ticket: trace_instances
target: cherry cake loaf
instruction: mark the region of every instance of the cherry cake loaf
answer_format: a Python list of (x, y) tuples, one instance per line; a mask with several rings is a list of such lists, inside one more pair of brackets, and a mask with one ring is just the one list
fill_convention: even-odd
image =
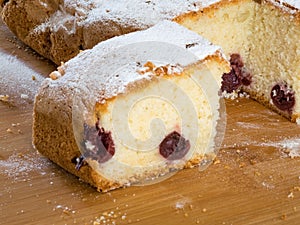
[(91, 49), (83, 51), (75, 57), (63, 64), (44, 81), (35, 99), (33, 131), (33, 144), (37, 150), (65, 169), (104, 192), (120, 187), (152, 181), (183, 168), (189, 168), (209, 163), (215, 156), (219, 135), (218, 121), (222, 115), (220, 91), (223, 73), (230, 73), (231, 68), (220, 48), (193, 32), (173, 22), (167, 20), (145, 30), (115, 37), (100, 43)]

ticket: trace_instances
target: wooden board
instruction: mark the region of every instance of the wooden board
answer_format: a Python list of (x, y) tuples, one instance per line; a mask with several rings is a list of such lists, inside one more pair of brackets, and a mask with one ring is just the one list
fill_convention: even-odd
[[(0, 95), (10, 94), (9, 102), (0, 101), (0, 224), (104, 224), (225, 224), (300, 224), (300, 159), (290, 157), (291, 153), (300, 151), (300, 128), (250, 99), (240, 99), (226, 102), (227, 112), (227, 125), (225, 138), (218, 156), (218, 160), (202, 173), (197, 168), (181, 171), (169, 179), (154, 185), (141, 187), (137, 186), (118, 190), (103, 194), (69, 174), (49, 161), (34, 150), (31, 143), (32, 107), (32, 101), (25, 98), (36, 91), (40, 81), (53, 69), (54, 65), (39, 57), (23, 45), (0, 22), (0, 53), (6, 54), (1, 56), (0, 85)], [(3, 74), (3, 59), (7, 59), (9, 55), (16, 57), (18, 61), (27, 68), (31, 68), (34, 72), (33, 76), (37, 76), (35, 81), (25, 70), (24, 75), (28, 82), (32, 82), (30, 93), (22, 96), (22, 90), (18, 90), (19, 85), (10, 89), (6, 86), (4, 76), (10, 78), (10, 73)]]

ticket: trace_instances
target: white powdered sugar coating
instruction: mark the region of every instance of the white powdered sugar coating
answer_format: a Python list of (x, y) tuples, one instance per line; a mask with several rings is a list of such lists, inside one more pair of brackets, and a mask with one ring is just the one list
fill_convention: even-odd
[[(205, 39), (193, 32), (173, 22), (168, 21), (164, 21), (147, 30), (116, 37), (100, 43), (90, 50), (84, 51), (74, 58), (65, 63), (61, 68), (65, 73), (62, 77), (56, 80), (47, 79), (44, 85), (53, 87), (58, 86), (67, 86), (80, 88), (83, 92), (90, 93), (90, 90), (96, 90), (102, 96), (95, 96), (98, 99), (108, 99), (126, 91), (130, 85), (139, 81), (151, 80), (155, 76), (151, 74), (141, 75), (138, 71), (143, 66), (143, 62), (135, 61), (137, 57), (137, 51), (141, 52), (144, 49), (148, 54), (144, 60), (146, 61), (155, 59), (157, 52), (149, 50), (152, 46), (162, 48), (159, 57), (164, 58), (167, 63), (175, 65), (179, 64), (183, 67), (204, 59), (209, 55), (222, 54), (220, 48), (212, 44)], [(190, 52), (192, 57), (188, 57), (184, 58), (175, 56), (179, 48), (183, 51)], [(165, 45), (174, 46), (174, 52), (164, 52), (163, 50)], [(110, 67), (107, 62), (114, 65)], [(120, 68), (120, 73), (117, 72)], [(89, 96), (94, 96), (91, 93)], [(124, 57), (121, 56), (123, 53)]]
[(300, 9), (300, 1), (298, 0), (281, 0), (279, 1), (281, 4), (286, 3), (298, 9)]
[(35, 31), (44, 31), (48, 28), (54, 32), (62, 28), (70, 34), (75, 33), (78, 27), (82, 27), (85, 29), (90, 26), (101, 21), (103, 26), (112, 25), (115, 27), (111, 29), (119, 29), (121, 34), (129, 27), (134, 27), (139, 30), (147, 28), (154, 25), (163, 20), (170, 20), (182, 14), (194, 11), (197, 11), (210, 5), (218, 2), (221, 0), (205, 0), (201, 1), (197, 0), (169, 0), (165, 1), (155, 0), (133, 0), (129, 1), (125, 0), (113, 0), (109, 1), (93, 0), (64, 0), (59, 6), (58, 10), (54, 13), (51, 16), (46, 22), (36, 27)]
[(191, 11), (197, 11), (201, 8), (205, 7), (221, 0), (209, 0), (205, 1), (193, 0), (170, 0), (166, 1), (154, 0), (133, 0), (129, 1), (125, 0), (113, 0), (111, 1), (91, 1), (95, 7), (89, 13), (85, 23), (92, 23), (95, 21), (99, 21), (99, 19), (116, 21), (121, 20), (128, 21), (129, 24), (136, 24), (142, 27), (147, 27), (155, 24), (162, 20), (171, 19), (183, 13)]
[(270, 2), (271, 2), (275, 5), (281, 8), (285, 11), (289, 13), (294, 14), (299, 13), (300, 7), (300, 1), (298, 0), (270, 0)]
[(9, 54), (4, 53), (0, 53), (1, 66), (0, 85), (0, 95), (9, 95), (9, 101), (14, 101), (14, 103), (21, 104), (31, 102), (34, 100), (34, 97), (41, 83), (44, 80), (43, 76), (29, 67), (16, 57)]
[(45, 169), (51, 165), (53, 164), (46, 158), (41, 156), (39, 153), (35, 152), (30, 152), (32, 153), (20, 154), (15, 154), (11, 155), (8, 159), (4, 160), (0, 160), (0, 175), (3, 175), (14, 179), (14, 182), (24, 180), (24, 178), (29, 178), (31, 173), (37, 173), (43, 175), (47, 174), (46, 173)]

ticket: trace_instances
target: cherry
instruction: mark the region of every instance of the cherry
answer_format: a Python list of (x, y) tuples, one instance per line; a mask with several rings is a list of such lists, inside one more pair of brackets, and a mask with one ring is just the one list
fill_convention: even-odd
[(295, 95), (294, 91), (290, 88), (288, 86), (286, 83), (279, 83), (281, 84), (277, 84), (272, 88), (271, 93), (271, 98), (273, 102), (274, 105), (279, 109), (283, 111), (287, 111), (291, 112), (295, 104)]
[(163, 141), (160, 143), (159, 147), (159, 151), (161, 155), (165, 158), (169, 160), (177, 160), (182, 158), (186, 155), (190, 148), (190, 142), (181, 136), (178, 132), (174, 131), (165, 137)]

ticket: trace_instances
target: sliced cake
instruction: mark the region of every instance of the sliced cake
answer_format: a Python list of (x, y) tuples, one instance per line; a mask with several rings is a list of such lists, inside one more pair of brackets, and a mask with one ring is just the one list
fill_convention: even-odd
[(61, 66), (44, 81), (36, 97), (34, 108), (33, 142), (36, 149), (59, 165), (102, 191), (107, 191), (118, 187), (158, 181), (183, 168), (196, 166), (205, 167), (213, 159), (222, 138), (222, 131), (218, 127), (218, 121), (224, 112), (221, 106), (219, 92), (222, 74), (230, 71), (230, 65), (224, 58), (220, 48), (212, 44), (193, 32), (173, 22), (164, 21), (149, 29), (113, 38), (102, 42), (90, 50), (84, 51)]
[(197, 12), (190, 12), (174, 19), (176, 21), (186, 27), (197, 32), (216, 44), (221, 45), (226, 54), (230, 59), (232, 71), (223, 75), (222, 91), (235, 94), (240, 91), (246, 91), (254, 99), (271, 108), (294, 122), (299, 121), (300, 111), (300, 104), (297, 97), (300, 92), (299, 85), (300, 63), (300, 2), (292, 0), (268, 0), (256, 1), (250, 0), (228, 1), (223, 0), (217, 3), (212, 6)]

